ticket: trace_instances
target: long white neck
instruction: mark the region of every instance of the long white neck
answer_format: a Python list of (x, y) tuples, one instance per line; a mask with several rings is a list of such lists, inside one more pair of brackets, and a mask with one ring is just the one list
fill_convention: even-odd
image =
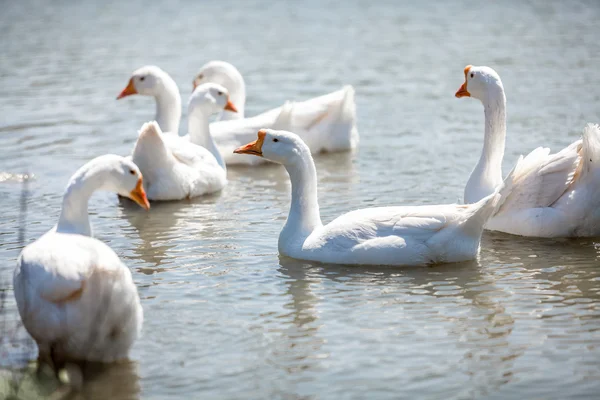
[(156, 112), (155, 119), (164, 133), (171, 133), (178, 134), (182, 110), (181, 109), (181, 97), (176, 83), (166, 72), (161, 78), (163, 87), (162, 88), (155, 97), (156, 103)]
[(484, 106), (485, 122), (485, 132), (483, 149), (480, 159), (472, 172), (465, 188), (464, 197), (465, 203), (474, 203), (491, 194), (502, 181), (502, 162), (505, 148), (506, 126), (506, 100), (503, 87), (500, 85), (495, 85), (488, 91), (488, 97), (482, 101)]
[(226, 171), (226, 164), (210, 133), (209, 124), (209, 113), (202, 110), (196, 110), (188, 114), (188, 129), (191, 142), (205, 148), (211, 152), (220, 166)]
[(291, 195), (291, 204), (289, 214), (286, 223), (279, 236), (279, 246), (280, 250), (293, 243), (303, 243), (306, 238), (317, 228), (322, 226), (318, 202), (317, 189), (317, 176), (314, 162), (307, 147), (305, 151), (301, 152), (299, 157), (285, 166), (290, 178), (292, 188)]
[(72, 177), (66, 189), (63, 199), (62, 208), (58, 223), (56, 227), (56, 232), (67, 233), (73, 233), (88, 236), (92, 236), (92, 232), (89, 220), (88, 211), (88, 203), (89, 199), (94, 192), (102, 188), (105, 179), (109, 172), (105, 169), (99, 168), (92, 163), (88, 163), (78, 170)]

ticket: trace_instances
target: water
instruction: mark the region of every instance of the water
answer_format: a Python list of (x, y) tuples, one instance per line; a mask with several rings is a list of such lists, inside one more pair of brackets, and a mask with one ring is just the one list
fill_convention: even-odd
[[(152, 99), (138, 96), (115, 101), (134, 69), (146, 64), (158, 64), (176, 79), (186, 102), (196, 70), (211, 58), (232, 61), (246, 77), (248, 90), (247, 114), (252, 115), (290, 99), (304, 99), (352, 84), (356, 89), (361, 142), (358, 151), (317, 157), (321, 211), (324, 222), (354, 208), (404, 204), (431, 204), (457, 201), (482, 147), (483, 111), (477, 100), (453, 98), (467, 64), (493, 66), (502, 77), (508, 97), (508, 132), (504, 171), (522, 154), (542, 144), (558, 151), (577, 138), (587, 121), (600, 122), (600, 5), (596, 2), (516, 1), (493, 4), (472, 1), (403, 3), (358, 1), (224, 2), (51, 2), (39, 1), (3, 2), (0, 17), (0, 136), (0, 171), (16, 174), (31, 173), (25, 243), (30, 243), (57, 222), (62, 191), (70, 175), (87, 160), (104, 153), (129, 154), (140, 125), (154, 116)], [(103, 398), (280, 398), (284, 399), (435, 398), (590, 398), (600, 391), (600, 242), (596, 239), (539, 241), (485, 232), (479, 261), (431, 268), (380, 269), (311, 264), (278, 257), (276, 242), (289, 207), (289, 182), (284, 169), (274, 165), (253, 169), (230, 169), (228, 187), (218, 195), (184, 202), (153, 204), (149, 213), (102, 192), (91, 199), (90, 212), (96, 236), (110, 245), (132, 270), (146, 315), (143, 336), (132, 349), (132, 361), (88, 383), (87, 394)], [(36, 356), (23, 345), (9, 280), (20, 248), (17, 239), (20, 185), (17, 176), (5, 176), (0, 184), (0, 274), (8, 301), (0, 350), (2, 366), (16, 369), (19, 358)]]

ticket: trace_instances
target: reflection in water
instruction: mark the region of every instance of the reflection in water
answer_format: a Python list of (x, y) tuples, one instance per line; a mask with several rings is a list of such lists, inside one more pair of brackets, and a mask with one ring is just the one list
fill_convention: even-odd
[[(118, 363), (111, 364), (89, 363), (78, 366), (72, 364), (68, 366), (70, 381), (72, 385), (59, 384), (52, 374), (43, 373), (36, 373), (34, 362), (19, 374), (14, 374), (11, 378), (11, 389), (3, 385), (8, 382), (3, 380), (5, 376), (0, 375), (0, 394), (12, 394), (13, 397), (6, 398), (24, 399), (95, 400), (130, 400), (139, 398), (140, 390), (137, 362), (129, 361), (125, 361)], [(1, 391), (8, 388), (6, 392)]]
[(165, 267), (159, 268), (165, 263), (173, 262), (168, 253), (182, 242), (173, 239), (180, 239), (181, 235), (191, 235), (198, 239), (205, 237), (209, 238), (218, 234), (218, 228), (207, 222), (218, 217), (215, 213), (215, 204), (219, 201), (220, 193), (187, 200), (166, 202), (151, 202), (151, 212), (143, 211), (129, 200), (120, 198), (120, 213), (136, 230), (142, 243), (135, 248), (136, 257), (148, 263), (150, 268), (140, 268), (140, 272), (151, 274), (163, 271)]
[(321, 324), (318, 319), (316, 308), (319, 299), (311, 292), (311, 285), (317, 285), (321, 279), (316, 279), (311, 273), (312, 264), (282, 256), (279, 256), (279, 266), (278, 270), (285, 282), (287, 289), (282, 295), (290, 297), (290, 301), (285, 304), (284, 308), (291, 311), (291, 318), (290, 323), (286, 324), (283, 331), (285, 338), (279, 348), (275, 349), (271, 355), (275, 358), (275, 362), (285, 368), (288, 373), (292, 374), (316, 367), (319, 359), (328, 356), (320, 350), (325, 341), (317, 335)]
[[(280, 256), (280, 272), (288, 288), (286, 295), (292, 295), (291, 301), (286, 305), (293, 310), (293, 319), (283, 328), (288, 342), (287, 353), (274, 353), (277, 361), (283, 363), (291, 357), (295, 360), (295, 368), (288, 371), (299, 373), (308, 369), (322, 369), (318, 362), (329, 357), (329, 353), (318, 333), (324, 322), (319, 320), (318, 304), (322, 296), (329, 302), (341, 301), (340, 312), (345, 313), (345, 318), (353, 319), (353, 309), (359, 309), (370, 303), (374, 303), (380, 307), (398, 307), (398, 334), (421, 337), (424, 348), (433, 346), (436, 342), (454, 347), (462, 354), (459, 369), (462, 373), (480, 380), (483, 386), (494, 387), (507, 382), (516, 359), (521, 353), (521, 348), (511, 344), (509, 337), (513, 329), (514, 321), (502, 303), (495, 295), (499, 290), (492, 279), (486, 278), (478, 262), (466, 262), (427, 268), (405, 268), (365, 267), (330, 265), (311, 263)], [(353, 328), (358, 329), (378, 326), (376, 320), (370, 321), (359, 318)], [(435, 333), (421, 324), (423, 319), (436, 322)], [(458, 338), (457, 342), (448, 342), (448, 337)], [(441, 325), (445, 331), (439, 331)]]

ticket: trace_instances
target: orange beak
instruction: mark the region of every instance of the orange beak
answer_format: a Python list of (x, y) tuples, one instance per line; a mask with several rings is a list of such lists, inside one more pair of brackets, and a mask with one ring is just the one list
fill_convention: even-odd
[(236, 108), (230, 100), (228, 99), (226, 106), (225, 104), (224, 110), (227, 110), (236, 113), (238, 112)]
[(194, 78), (193, 84), (193, 88), (192, 92), (194, 91), (199, 84), (199, 80), (196, 78), (195, 80)]
[(234, 150), (234, 153), (239, 154), (249, 154), (258, 156), (262, 156), (262, 147), (266, 134), (265, 130), (259, 130), (258, 134), (258, 138), (256, 141), (249, 143)]
[(473, 66), (469, 65), (464, 68), (465, 81), (460, 87), (455, 94), (456, 98), (466, 97), (470, 97), (470, 94), (467, 89), (467, 77), (470, 69)]
[(143, 187), (142, 177), (140, 177), (134, 190), (130, 191), (129, 197), (139, 205), (146, 210), (150, 210), (150, 205)]
[(133, 82), (133, 78), (131, 78), (128, 84), (122, 92), (117, 96), (117, 100), (130, 95), (136, 94), (138, 93), (135, 87)]

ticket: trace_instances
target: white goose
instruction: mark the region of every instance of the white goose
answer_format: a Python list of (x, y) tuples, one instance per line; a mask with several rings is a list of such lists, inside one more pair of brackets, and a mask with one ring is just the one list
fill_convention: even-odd
[(73, 175), (64, 194), (61, 214), (57, 225), (33, 243), (25, 247), (19, 257), (13, 280), (14, 293), (21, 318), (26, 329), (38, 344), (40, 361), (58, 367), (66, 361), (89, 361), (110, 362), (126, 358), (129, 349), (141, 330), (143, 313), (137, 291), (129, 270), (108, 246), (92, 237), (87, 208), (90, 196), (97, 190), (108, 190), (130, 198), (148, 210), (149, 206), (142, 185), (142, 176), (136, 165), (122, 156), (106, 155), (94, 159), (86, 164)]
[[(346, 90), (335, 92), (304, 103), (288, 104), (251, 118), (214, 122), (210, 124), (211, 133), (220, 152), (225, 155), (225, 163), (230, 164), (257, 164), (265, 161), (254, 157), (246, 157), (233, 154), (232, 150), (253, 139), (258, 129), (265, 128), (288, 129), (293, 126), (297, 126), (296, 130), (308, 144), (312, 152), (343, 150), (355, 147), (358, 142), (358, 135), (355, 124), (355, 113), (354, 92), (351, 87)], [(164, 132), (178, 134), (181, 115), (181, 98), (176, 83), (166, 72), (155, 66), (147, 66), (134, 71), (125, 89), (119, 94), (118, 99), (135, 94), (153, 96), (156, 101), (156, 112), (155, 119)]]
[(373, 208), (357, 210), (343, 215), (326, 225), (321, 222), (317, 194), (317, 177), (314, 163), (308, 147), (297, 135), (289, 132), (269, 130), (260, 130), (257, 140), (236, 150), (237, 153), (259, 156), (284, 165), (290, 177), (292, 186), (291, 206), (287, 220), (279, 237), (278, 247), (281, 254), (294, 258), (327, 263), (400, 266), (405, 265), (423, 265), (470, 260), (476, 258), (484, 225), (503, 195), (510, 190), (510, 183), (500, 192), (493, 193), (476, 204), (468, 205), (441, 205)]
[(183, 138), (175, 135), (164, 135), (156, 122), (149, 122), (142, 126), (132, 153), (132, 159), (139, 167), (145, 178), (145, 189), (150, 200), (177, 200), (199, 196), (220, 191), (227, 183), (226, 165), (209, 132), (209, 116), (224, 109), (236, 110), (228, 99), (227, 90), (220, 85), (206, 84), (198, 87), (191, 96), (188, 107), (189, 119), (188, 118), (189, 135)]
[[(524, 236), (545, 237), (571, 237), (600, 235), (600, 129), (598, 125), (589, 124), (584, 128), (583, 137), (557, 153), (550, 155), (550, 149), (539, 147), (524, 158), (520, 158), (515, 167), (514, 188), (487, 224), (486, 229)], [(485, 120), (484, 147), (480, 158), (465, 187), (464, 199), (466, 203), (476, 202), (493, 192), (502, 179), (501, 165), (504, 153), (506, 130), (506, 99), (503, 85), (497, 73), (489, 67), (474, 67), (469, 65), (464, 69), (465, 81), (456, 93), (456, 97), (470, 96), (479, 99), (484, 106)]]
[[(354, 88), (348, 84), (340, 90), (307, 100), (293, 103), (293, 115), (288, 125), (285, 129), (296, 133), (307, 143), (312, 153), (331, 152), (353, 149), (357, 146), (359, 139), (356, 123), (356, 107), (354, 97)], [(221, 84), (228, 89), (232, 100), (239, 112), (235, 114), (227, 112), (221, 113), (221, 120), (235, 120), (244, 118), (246, 95), (245, 81), (236, 67), (229, 63), (215, 60), (203, 65), (193, 80), (194, 87), (204, 82), (213, 82)], [(262, 128), (279, 129), (273, 125), (281, 111), (281, 107), (277, 107), (254, 117), (261, 120)], [(224, 125), (223, 131), (226, 131), (228, 125)], [(215, 129), (217, 135), (222, 131)], [(237, 126), (233, 124), (229, 126)]]

